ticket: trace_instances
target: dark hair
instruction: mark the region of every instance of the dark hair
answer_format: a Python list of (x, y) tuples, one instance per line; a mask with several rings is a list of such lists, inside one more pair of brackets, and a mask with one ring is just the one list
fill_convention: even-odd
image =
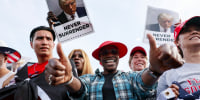
[(51, 32), (51, 33), (53, 37), (53, 41), (55, 41), (55, 33), (51, 28), (44, 26), (39, 26), (35, 28), (31, 31), (30, 36), (30, 40), (32, 43), (33, 39), (33, 38), (36, 32), (41, 30), (45, 30)]

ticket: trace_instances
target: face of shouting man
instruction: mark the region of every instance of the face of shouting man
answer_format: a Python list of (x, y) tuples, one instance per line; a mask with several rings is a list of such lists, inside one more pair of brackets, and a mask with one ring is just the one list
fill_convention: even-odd
[(119, 52), (117, 47), (110, 45), (104, 47), (100, 50), (99, 54), (100, 62), (103, 66), (104, 70), (104, 74), (114, 73), (117, 72), (117, 68), (119, 60)]
[(52, 54), (53, 50), (55, 43), (54, 45), (53, 37), (51, 33), (52, 32), (50, 32), (46, 30), (38, 30), (40, 31), (36, 31), (35, 35), (34, 35), (32, 43), (31, 41), (31, 46), (34, 50), (37, 56), (47, 56), (51, 57), (53, 56)]

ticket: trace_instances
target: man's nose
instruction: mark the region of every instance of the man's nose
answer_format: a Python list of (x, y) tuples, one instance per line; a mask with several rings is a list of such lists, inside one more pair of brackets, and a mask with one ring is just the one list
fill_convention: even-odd
[(140, 61), (143, 59), (140, 57), (137, 59)]
[(107, 55), (108, 56), (112, 56), (115, 55), (111, 52), (108, 52)]
[(48, 44), (48, 40), (47, 39), (43, 39), (42, 42), (42, 44)]
[(76, 56), (73, 58), (78, 59), (79, 59), (79, 56)]

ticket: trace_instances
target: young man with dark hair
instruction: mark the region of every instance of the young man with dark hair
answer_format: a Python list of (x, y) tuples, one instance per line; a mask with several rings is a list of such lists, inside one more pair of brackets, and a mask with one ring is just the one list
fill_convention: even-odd
[[(37, 57), (38, 61), (37, 63), (27, 63), (17, 74), (19, 78), (23, 80), (30, 77), (31, 81), (37, 84), (38, 92), (38, 96), (43, 100), (49, 100), (47, 99), (56, 100), (67, 100), (69, 99), (66, 93), (66, 88), (63, 86), (51, 86), (45, 81), (44, 74), (45, 67), (48, 62), (48, 60), (53, 58), (53, 49), (55, 45), (54, 41), (55, 39), (55, 34), (53, 30), (48, 27), (42, 26), (40, 26), (33, 29), (30, 34), (30, 43), (31, 47), (34, 51)], [(43, 94), (41, 93), (42, 91), (43, 93)]]

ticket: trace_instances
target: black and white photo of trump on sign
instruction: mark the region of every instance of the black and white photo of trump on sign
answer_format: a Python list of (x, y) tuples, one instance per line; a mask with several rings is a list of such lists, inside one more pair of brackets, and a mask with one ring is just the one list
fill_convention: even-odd
[(173, 35), (175, 27), (175, 24), (179, 22), (180, 18), (179, 19), (179, 14), (177, 12), (170, 10), (161, 8), (151, 7), (153, 6), (148, 6), (146, 20), (144, 35), (144, 39), (143, 40), (144, 42), (148, 42), (146, 35), (148, 33), (152, 34), (156, 40), (156, 43), (159, 45), (166, 43), (169, 44), (174, 45), (174, 37)]
[(48, 21), (50, 27), (55, 30), (56, 34), (57, 38), (58, 36), (58, 41), (64, 41), (73, 39), (84, 35), (92, 32), (93, 31), (92, 24), (91, 24), (86, 10), (84, 5), (83, 0), (46, 0), (49, 10), (47, 17), (47, 21)]

